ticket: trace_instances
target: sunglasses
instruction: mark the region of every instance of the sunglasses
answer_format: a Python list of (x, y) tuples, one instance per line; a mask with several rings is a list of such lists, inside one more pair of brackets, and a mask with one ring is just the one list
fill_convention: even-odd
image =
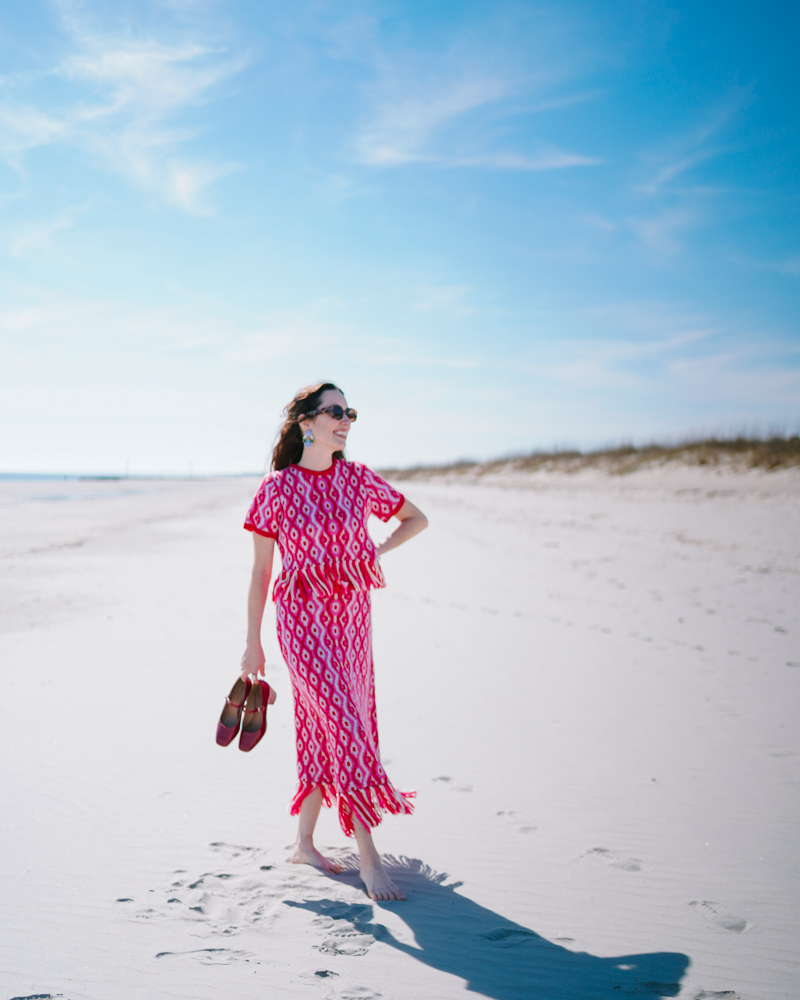
[(352, 408), (343, 409), (338, 403), (330, 406), (318, 409), (310, 413), (302, 415), (304, 419), (309, 419), (323, 413), (331, 415), (336, 421), (340, 421), (346, 416), (351, 423), (357, 421), (357, 411)]

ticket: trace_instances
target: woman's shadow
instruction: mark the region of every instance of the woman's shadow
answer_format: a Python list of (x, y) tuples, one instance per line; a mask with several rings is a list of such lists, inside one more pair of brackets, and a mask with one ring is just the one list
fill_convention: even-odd
[[(598, 1000), (629, 995), (656, 998), (676, 997), (681, 988), (680, 982), (691, 960), (686, 955), (669, 951), (604, 958), (570, 950), (545, 939), (533, 931), (479, 905), (455, 891), (462, 883), (443, 884), (448, 875), (438, 874), (417, 859), (383, 857), (392, 877), (408, 896), (408, 902), (392, 905), (392, 910), (407, 923), (417, 945), (402, 943), (382, 924), (374, 922), (374, 907), (327, 899), (287, 904), (315, 912), (336, 935), (336, 927), (352, 941), (354, 932), (365, 940), (378, 939), (418, 961), (467, 981), (469, 990), (496, 1000)], [(357, 871), (349, 867), (337, 880), (358, 885)]]

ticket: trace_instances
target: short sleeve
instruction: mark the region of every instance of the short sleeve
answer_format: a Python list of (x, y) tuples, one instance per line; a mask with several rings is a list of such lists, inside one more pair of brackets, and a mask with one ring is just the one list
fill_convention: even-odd
[(277, 482), (272, 476), (268, 476), (263, 482), (254, 498), (247, 515), (244, 525), (245, 529), (254, 532), (263, 536), (277, 539), (281, 520), (282, 510)]
[(379, 517), (382, 521), (386, 522), (400, 510), (405, 501), (403, 494), (396, 490), (377, 474), (363, 465), (363, 486), (367, 495), (367, 504), (369, 512)]

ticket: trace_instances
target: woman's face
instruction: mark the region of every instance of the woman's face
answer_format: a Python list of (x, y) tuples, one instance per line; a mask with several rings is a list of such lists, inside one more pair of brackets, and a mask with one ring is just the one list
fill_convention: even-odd
[[(330, 413), (321, 413), (309, 420), (301, 421), (301, 428), (304, 432), (309, 426), (314, 436), (315, 442), (332, 451), (344, 450), (351, 423), (348, 417), (344, 414), (341, 420), (335, 420)], [(316, 408), (323, 408), (338, 404), (345, 411), (348, 405), (344, 396), (339, 390), (329, 389), (323, 393)]]

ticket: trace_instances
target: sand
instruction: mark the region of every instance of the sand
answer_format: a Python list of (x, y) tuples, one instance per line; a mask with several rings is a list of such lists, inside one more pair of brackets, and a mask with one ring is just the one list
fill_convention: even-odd
[[(264, 630), (268, 680), (279, 690), (265, 740), (249, 755), (215, 746), (214, 727), (241, 655), (251, 542), (239, 525), (258, 480), (0, 482), (1, 831), (0, 999), (39, 996), (81, 1000), (236, 1000), (254, 997), (425, 1000), (473, 995), (501, 1000), (600, 1000), (607, 997), (792, 998), (798, 997), (798, 690), (800, 662), (797, 634), (800, 474), (715, 473), (675, 466), (618, 477), (588, 472), (402, 483), (405, 493), (430, 516), (430, 530), (382, 560), (389, 587), (374, 596), (374, 623), (382, 754), (395, 784), (418, 791), (415, 817), (389, 817), (375, 835), (409, 901), (378, 905), (367, 899), (354, 870), (336, 879), (285, 862), (295, 828), (287, 807), (295, 784), (291, 695), (268, 615)], [(352, 845), (325, 811), (317, 840), (352, 863)]]

